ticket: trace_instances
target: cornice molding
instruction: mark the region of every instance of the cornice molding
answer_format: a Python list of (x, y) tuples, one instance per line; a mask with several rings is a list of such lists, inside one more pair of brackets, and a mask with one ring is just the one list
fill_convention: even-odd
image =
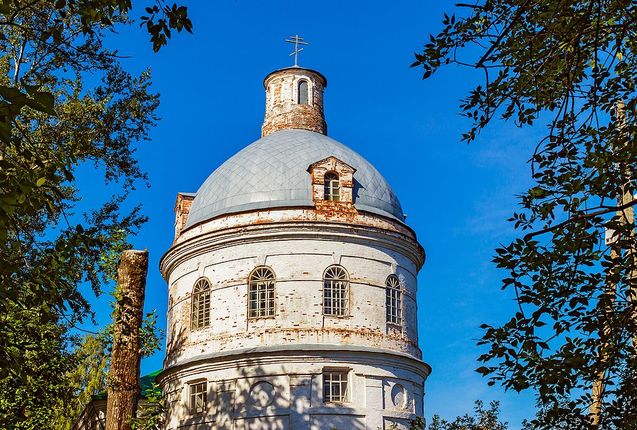
[(418, 374), (425, 380), (431, 373), (431, 367), (423, 361), (408, 354), (389, 350), (343, 345), (294, 345), (296, 346), (254, 348), (230, 351), (223, 353), (212, 353), (198, 356), (166, 367), (156, 378), (161, 386), (172, 380), (189, 377), (203, 373), (229, 369), (252, 368), (265, 365), (300, 363), (307, 363), (309, 358), (313, 363), (331, 363), (340, 361), (353, 364), (367, 365), (375, 367), (384, 366), (392, 367)]
[(310, 240), (333, 241), (338, 240), (367, 245), (373, 245), (393, 250), (410, 259), (418, 269), (424, 264), (425, 254), (422, 248), (415, 239), (399, 232), (374, 227), (321, 221), (281, 221), (261, 224), (257, 223), (240, 227), (232, 227), (206, 232), (182, 241), (176, 242), (162, 257), (160, 261), (160, 270), (166, 281), (176, 266), (189, 259), (199, 255), (237, 245), (253, 243), (283, 240)]

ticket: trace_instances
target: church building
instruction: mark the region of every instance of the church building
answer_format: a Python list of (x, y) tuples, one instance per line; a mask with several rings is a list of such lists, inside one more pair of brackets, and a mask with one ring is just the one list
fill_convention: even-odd
[(417, 276), (426, 256), (413, 230), (408, 227), (397, 196), (376, 168), (347, 146), (327, 136), (323, 100), (326, 78), (316, 71), (296, 66), (274, 71), (264, 79), (266, 98), (262, 137), (240, 151), (212, 172), (196, 193), (177, 194), (174, 243), (160, 261), (160, 269), (168, 284), (167, 348), (163, 370), (157, 378), (167, 402), (166, 429), (264, 429), (319, 430), (407, 429), (411, 420), (423, 414), (424, 382), (430, 372), (418, 346), (417, 315)]

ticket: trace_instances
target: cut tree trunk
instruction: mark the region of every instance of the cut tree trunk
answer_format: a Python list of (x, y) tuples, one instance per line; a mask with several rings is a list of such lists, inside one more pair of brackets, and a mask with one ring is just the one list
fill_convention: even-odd
[(148, 260), (148, 251), (127, 250), (122, 253), (117, 275), (116, 306), (113, 315), (113, 342), (107, 392), (106, 430), (131, 430), (131, 419), (135, 416), (140, 393), (139, 378), (140, 369), (141, 347), (140, 330), (143, 317), (143, 308)]

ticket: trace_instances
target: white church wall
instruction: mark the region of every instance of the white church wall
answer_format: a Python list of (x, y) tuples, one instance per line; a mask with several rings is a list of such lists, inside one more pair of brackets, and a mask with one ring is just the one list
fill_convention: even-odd
[[(424, 376), (414, 360), (405, 357), (377, 356), (363, 352), (339, 352), (303, 353), (293, 356), (286, 353), (237, 357), (233, 356), (202, 360), (164, 375), (162, 383), (171, 395), (167, 395), (170, 413), (167, 428), (172, 429), (185, 425), (192, 425), (196, 428), (228, 429), (255, 428), (304, 430), (341, 428), (346, 429), (376, 429), (385, 422), (406, 422), (414, 417), (417, 412), (415, 405), (422, 402), (422, 386), (424, 382)], [(349, 369), (350, 398), (344, 403), (332, 404), (324, 402), (322, 385), (323, 370), (327, 368)], [(188, 385), (200, 381), (208, 381), (206, 412), (199, 416), (193, 415), (188, 409), (189, 394)], [(403, 388), (404, 402), (396, 402), (393, 388), (399, 385)], [(416, 398), (407, 398), (415, 392), (421, 394)], [(412, 389), (415, 384), (420, 391)]]
[[(351, 150), (326, 137), (322, 95), (327, 82), (320, 73), (296, 66), (273, 72), (265, 78), (266, 110), (262, 133), (265, 137), (230, 159), (206, 180), (196, 195), (181, 193), (176, 201), (175, 242), (161, 260), (160, 269), (168, 284), (167, 354), (159, 381), (168, 405), (167, 429), (370, 430), (400, 428), (422, 412), (425, 380), (431, 370), (421, 359), (417, 326), (417, 275), (426, 257), (413, 232), (404, 222), (403, 212), (393, 191), (375, 168)], [(349, 282), (348, 307), (344, 315), (325, 315), (323, 307), (324, 271), (335, 264), (347, 271)], [(258, 309), (268, 317), (251, 318), (248, 308), (249, 276), (258, 266), (266, 266), (274, 272), (274, 313), (270, 315), (270, 303)], [(399, 324), (386, 321), (387, 277), (396, 274), (400, 284), (402, 317)], [(201, 277), (208, 281), (199, 309), (205, 309), (209, 291), (210, 313), (201, 312), (192, 325), (193, 287)], [(271, 291), (267, 282), (259, 284), (259, 292)], [(324, 382), (334, 389), (324, 397)], [(344, 398), (335, 388), (348, 386)]]
[[(360, 236), (351, 235), (337, 240), (301, 239), (269, 240), (265, 237), (258, 241), (247, 240), (197, 255), (176, 266), (171, 275), (169, 291), (173, 305), (169, 312), (169, 339), (167, 364), (209, 351), (220, 351), (275, 344), (296, 343), (320, 343), (365, 345), (402, 351), (418, 356), (415, 305), (416, 281), (415, 274), (417, 269), (411, 259), (386, 248), (365, 243)], [(261, 265), (269, 266), (276, 275), (275, 298), (275, 315), (271, 318), (249, 319), (247, 315), (248, 276), (254, 268)], [(337, 263), (348, 271), (350, 278), (350, 313), (343, 317), (324, 316), (322, 306), (322, 281), (325, 268)], [(194, 330), (190, 329), (191, 295), (192, 287), (201, 276), (211, 282), (211, 327)], [(385, 281), (391, 273), (396, 273), (404, 282), (402, 327), (388, 329), (385, 319)]]

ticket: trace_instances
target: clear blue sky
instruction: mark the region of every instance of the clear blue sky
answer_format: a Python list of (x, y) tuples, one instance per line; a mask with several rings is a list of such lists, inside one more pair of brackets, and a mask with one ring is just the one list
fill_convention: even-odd
[[(420, 70), (409, 68), (414, 55), (431, 33), (439, 30), (443, 12), (452, 10), (453, 1), (326, 1), (318, 2), (217, 0), (186, 2), (194, 25), (194, 35), (176, 35), (159, 54), (153, 54), (145, 33), (136, 26), (124, 30), (109, 41), (130, 58), (122, 61), (129, 70), (152, 68), (153, 88), (161, 94), (160, 121), (152, 133), (152, 141), (139, 146), (138, 156), (153, 185), (131, 194), (130, 203), (142, 202), (150, 221), (133, 241), (137, 248), (148, 248), (151, 256), (146, 303), (148, 309), (157, 309), (164, 327), (168, 291), (158, 269), (159, 259), (172, 243), (175, 198), (178, 191), (193, 192), (223, 161), (259, 137), (264, 110), (263, 78), (271, 71), (291, 65), (290, 46), (282, 41), (297, 32), (312, 44), (301, 54), (300, 65), (321, 71), (328, 79), (324, 103), (330, 136), (353, 148), (376, 166), (394, 188), (428, 257), (419, 277), (419, 325), (421, 350), (433, 371), (426, 385), (425, 407), (427, 419), (435, 412), (449, 418), (471, 411), (475, 399), (500, 400), (504, 418), (517, 430), (523, 418), (532, 416), (534, 398), (529, 394), (519, 395), (488, 387), (485, 380), (474, 372), (481, 351), (476, 345), (482, 323), (501, 323), (515, 311), (511, 295), (499, 290), (501, 274), (490, 261), (495, 247), (514, 236), (507, 219), (516, 207), (515, 195), (523, 191), (529, 182), (528, 158), (541, 130), (521, 130), (497, 122), (471, 146), (458, 139), (469, 123), (458, 115), (458, 101), (479, 77), (467, 69), (448, 69), (423, 82)], [(87, 206), (101, 198), (93, 170), (83, 172), (81, 181)], [(94, 301), (99, 324), (108, 321), (110, 311), (108, 295)], [(163, 350), (142, 363), (142, 372), (154, 371), (162, 366)]]

